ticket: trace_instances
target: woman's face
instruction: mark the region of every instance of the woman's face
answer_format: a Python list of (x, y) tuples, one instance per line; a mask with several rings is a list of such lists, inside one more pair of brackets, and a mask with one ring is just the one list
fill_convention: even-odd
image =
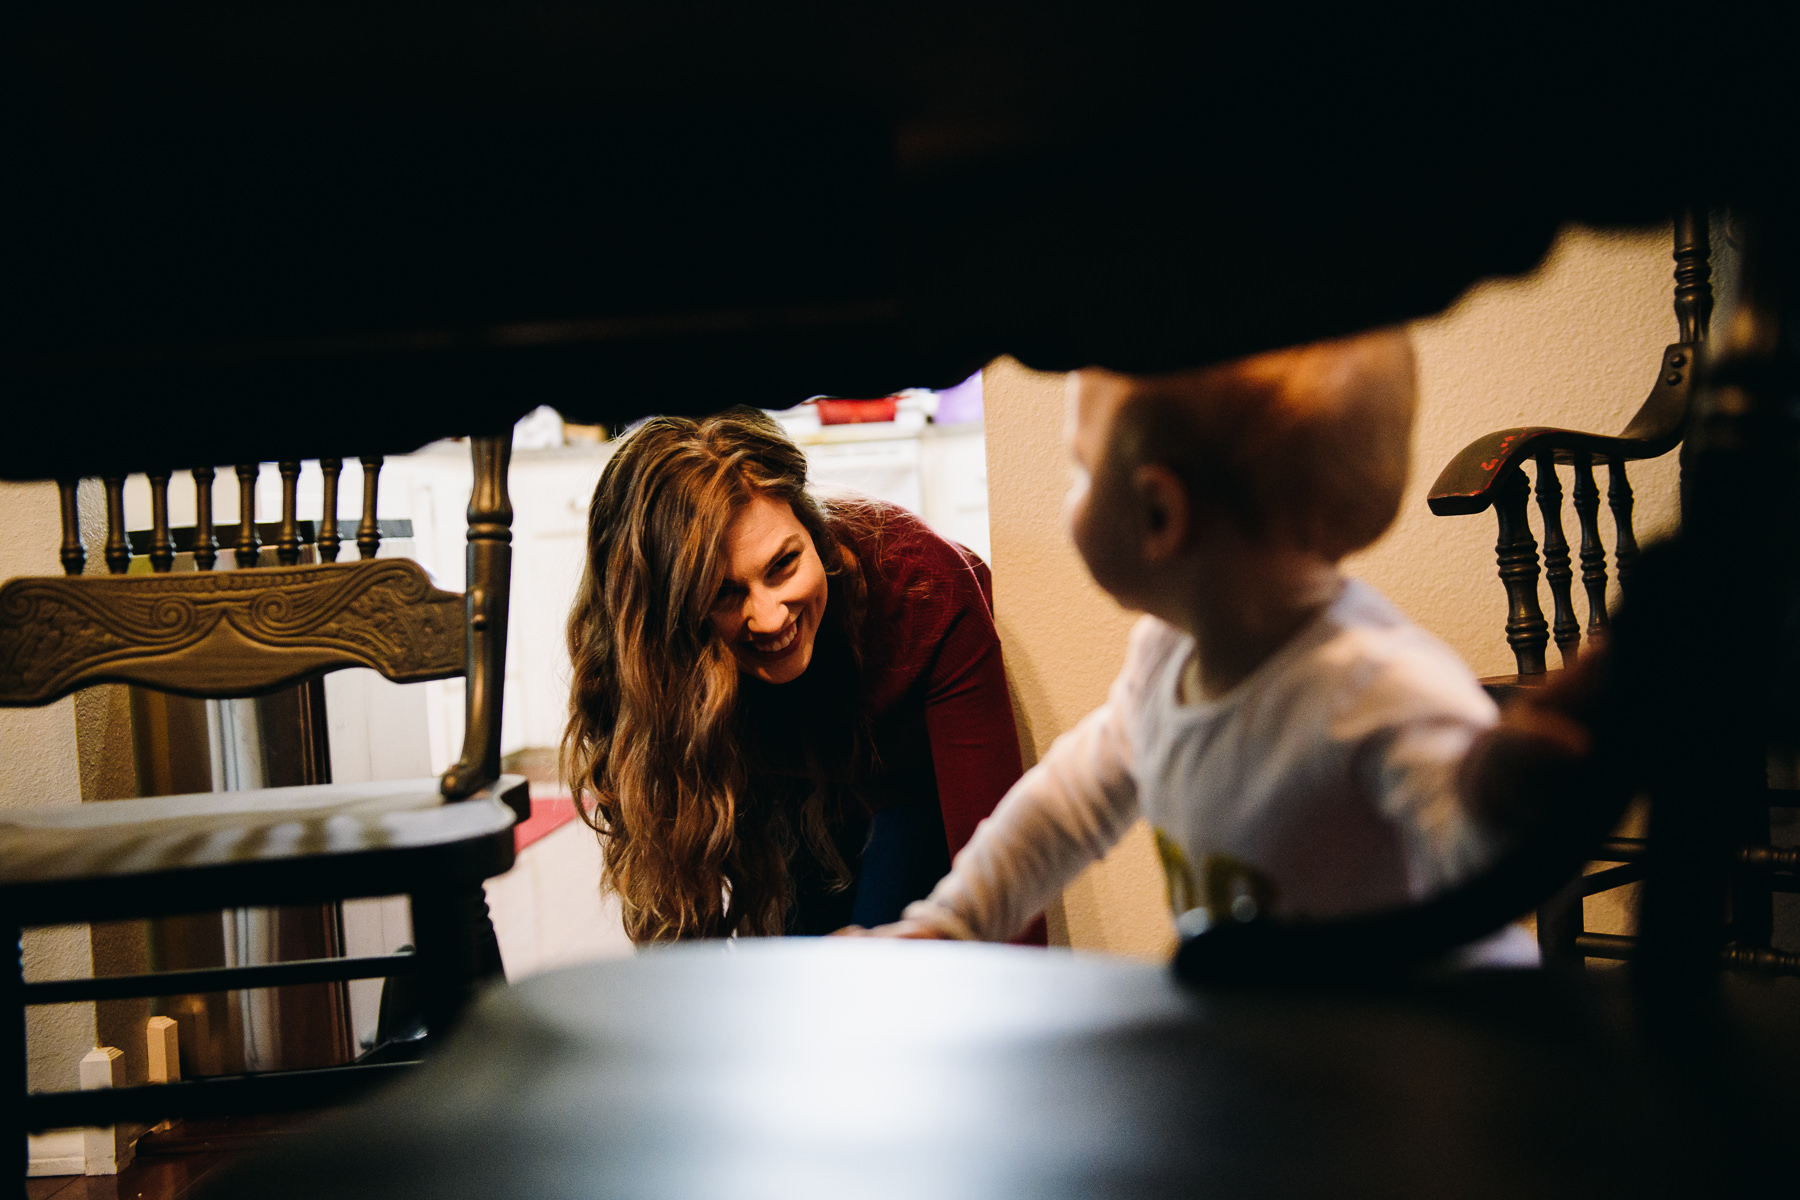
[(797, 678), (808, 669), (827, 597), (828, 579), (811, 537), (787, 503), (758, 494), (736, 515), (725, 534), (726, 571), (711, 611), (712, 625), (730, 647), (741, 671), (769, 683), (782, 684)]

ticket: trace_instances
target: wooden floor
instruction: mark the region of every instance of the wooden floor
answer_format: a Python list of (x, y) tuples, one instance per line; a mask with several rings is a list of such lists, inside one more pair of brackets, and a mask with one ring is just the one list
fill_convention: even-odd
[(117, 1176), (48, 1176), (28, 1179), (25, 1193), (29, 1200), (46, 1200), (50, 1197), (65, 1200), (175, 1200), (189, 1196), (197, 1183), (217, 1167), (240, 1156), (242, 1152), (212, 1152), (187, 1155), (140, 1157)]
[(311, 1117), (290, 1115), (258, 1116), (178, 1123), (172, 1130), (149, 1133), (139, 1144), (139, 1152), (130, 1165), (116, 1176), (47, 1176), (27, 1179), (25, 1195), (30, 1200), (185, 1200), (207, 1176), (308, 1121)]

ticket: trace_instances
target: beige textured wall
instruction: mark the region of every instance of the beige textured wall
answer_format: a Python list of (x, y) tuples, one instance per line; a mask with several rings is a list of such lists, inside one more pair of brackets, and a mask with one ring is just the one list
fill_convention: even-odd
[[(991, 363), (983, 376), (996, 617), (1010, 677), (1026, 765), (1036, 762), (1055, 737), (1100, 703), (1119, 667), (1132, 618), (1090, 580), (1063, 531), (1061, 505), (1070, 470), (1063, 440), (1063, 376), (1029, 371), (1012, 359)], [(1151, 958), (1165, 956), (1173, 944), (1173, 930), (1162, 901), (1161, 875), (1146, 827), (1141, 821), (1110, 855), (1067, 887), (1060, 910), (1048, 913), (1052, 943)]]
[[(0, 709), (0, 808), (66, 804), (122, 798), (137, 794), (128, 695), (124, 687), (108, 685), (87, 689), (43, 709)], [(30, 1010), (27, 1029), (30, 1086), (36, 1090), (76, 1087), (78, 1059), (97, 1044), (112, 1044), (125, 1051), (128, 1082), (141, 1083), (145, 1077), (144, 1021), (150, 1013), (148, 1000), (44, 1007)], [(98, 966), (102, 974), (133, 973), (147, 969), (142, 921), (93, 926), (80, 925), (30, 930), (22, 940), (26, 977), (36, 979), (87, 976)], [(0, 483), (0, 507), (9, 517), (0, 545), (0, 580), (27, 574), (59, 574), (60, 514), (56, 486), (49, 483)], [(97, 482), (87, 481), (82, 490), (83, 534), (91, 568), (99, 563), (104, 534), (103, 502)]]
[[(76, 730), (76, 701), (69, 697), (42, 709), (0, 709), (0, 808), (78, 804), (83, 798)], [(55, 485), (0, 482), (0, 510), (7, 514), (5, 537), (0, 537), (0, 580), (24, 574), (59, 574), (60, 519)], [(34, 1090), (74, 1088), (78, 1083), (78, 1059), (97, 1044), (94, 1007), (86, 1004), (39, 1007), (28, 1010), (28, 1085)], [(91, 971), (91, 945), (86, 925), (29, 930), (22, 941), (27, 979), (87, 976)]]
[[(1420, 362), (1421, 404), (1415, 435), (1413, 476), (1399, 521), (1382, 541), (1347, 564), (1463, 655), (1480, 675), (1513, 670), (1502, 632), (1506, 609), (1493, 564), (1493, 517), (1436, 518), (1423, 500), (1441, 465), (1477, 435), (1530, 422), (1608, 433), (1620, 430), (1651, 388), (1662, 347), (1676, 338), (1668, 229), (1620, 236), (1570, 229), (1531, 277), (1481, 284), (1446, 313), (1411, 327)], [(1102, 700), (1120, 661), (1131, 618), (1090, 582), (1062, 533), (1060, 505), (1068, 474), (1062, 440), (1063, 380), (1001, 359), (984, 376), (996, 608), (1028, 763), (1036, 760), (1054, 737)], [(1142, 824), (1110, 856), (1070, 885), (1051, 920), (1053, 939), (1078, 948), (1149, 957), (1165, 955), (1172, 937), (1153, 851)], [(1672, 456), (1634, 471), (1639, 537), (1671, 524), (1675, 514), (1675, 464)], [(1609, 547), (1610, 519), (1602, 518)]]

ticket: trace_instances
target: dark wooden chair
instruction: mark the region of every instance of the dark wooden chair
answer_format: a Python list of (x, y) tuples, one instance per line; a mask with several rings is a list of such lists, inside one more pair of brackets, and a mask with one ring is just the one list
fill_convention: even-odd
[[(1662, 352), (1648, 398), (1619, 435), (1607, 436), (1546, 426), (1530, 426), (1497, 431), (1476, 439), (1445, 466), (1428, 494), (1428, 506), (1438, 516), (1470, 515), (1492, 508), (1498, 520), (1497, 562), (1507, 601), (1506, 637), (1515, 657), (1517, 674), (1482, 681), (1500, 696), (1541, 681), (1552, 636), (1565, 666), (1579, 653), (1584, 631), (1574, 609), (1572, 551), (1563, 526), (1563, 492), (1556, 465), (1573, 467), (1571, 498), (1580, 535), (1578, 558), (1587, 611), (1586, 632), (1590, 638), (1608, 628), (1606, 551), (1599, 527), (1600, 494), (1594, 470), (1604, 464), (1608, 473), (1606, 499), (1615, 524), (1614, 561), (1620, 592), (1630, 587), (1639, 550), (1632, 519), (1634, 502), (1626, 464), (1663, 456), (1681, 444), (1690, 418), (1695, 361), (1706, 338), (1713, 303), (1707, 214), (1688, 209), (1676, 221), (1674, 306), (1680, 338)], [(1527, 515), (1534, 482), (1526, 477), (1525, 466), (1532, 467), (1542, 538), (1542, 558)], [(1540, 599), (1540, 579), (1549, 583), (1553, 618), (1547, 622)]]
[[(1686, 452), (1697, 360), (1704, 354), (1713, 299), (1706, 212), (1689, 208), (1674, 223), (1674, 306), (1680, 338), (1663, 351), (1649, 397), (1624, 429), (1613, 437), (1537, 425), (1498, 431), (1478, 438), (1447, 464), (1430, 491), (1428, 505), (1438, 516), (1468, 515), (1492, 508), (1498, 521), (1497, 560), (1508, 607), (1504, 632), (1515, 658), (1517, 673), (1483, 680), (1490, 693), (1503, 702), (1548, 680), (1547, 647), (1553, 638), (1565, 668), (1581, 651), (1584, 629), (1575, 612), (1571, 549), (1563, 527), (1563, 490), (1555, 467), (1573, 467), (1572, 502), (1580, 535), (1578, 560), (1587, 613), (1585, 632), (1589, 639), (1609, 629), (1608, 574), (1598, 519), (1600, 496), (1594, 469), (1604, 463), (1608, 473), (1606, 497), (1615, 525), (1614, 562), (1620, 595), (1629, 593), (1640, 552), (1632, 523), (1633, 497), (1626, 464), (1661, 456), (1682, 445), (1685, 493)], [(1583, 962), (1588, 958), (1628, 960), (1636, 949), (1635, 937), (1587, 931), (1583, 903), (1588, 898), (1642, 881), (1649, 850), (1641, 837), (1607, 837), (1600, 842), (1594, 861), (1608, 866), (1588, 872), (1538, 912), (1540, 944), (1548, 962)], [(1760, 823), (1750, 817), (1740, 855), (1742, 870), (1733, 890), (1734, 932), (1730, 964), (1773, 973), (1795, 973), (1800, 960), (1770, 948), (1773, 890), (1800, 890), (1795, 850), (1770, 846), (1766, 805)], [(1542, 557), (1527, 514), (1534, 489), (1542, 541)], [(1548, 582), (1553, 616), (1547, 622), (1540, 599), (1540, 581)]]
[[(168, 516), (169, 471), (150, 472), (153, 518), (146, 572), (131, 572), (120, 477), (105, 478), (107, 574), (85, 574), (74, 480), (61, 480), (64, 577), (17, 578), (0, 587), (0, 705), (40, 706), (93, 683), (125, 683), (204, 699), (261, 695), (345, 666), (369, 667), (400, 683), (466, 675), (467, 725), (461, 759), (441, 778), (152, 797), (40, 809), (8, 809), (0, 819), (0, 920), (15, 951), (4, 985), (13, 1016), (0, 1082), (22, 1101), (0, 1176), (22, 1177), (26, 1130), (309, 1107), (331, 1102), (401, 1067), (394, 1063), (266, 1073), (89, 1092), (26, 1093), (23, 1012), (31, 1005), (198, 993), (377, 977), (404, 977), (434, 1035), (450, 1026), (481, 976), (498, 967), (480, 884), (513, 863), (513, 824), (529, 811), (524, 779), (500, 774), (499, 738), (511, 554), (508, 434), (471, 438), (475, 485), (468, 511), (467, 592), (443, 592), (408, 558), (380, 558), (375, 503), (380, 458), (365, 459), (364, 513), (355, 535), (359, 561), (338, 563), (337, 485), (342, 462), (323, 459), (324, 511), (312, 534), (315, 563), (301, 564), (305, 527), (295, 513), (299, 463), (282, 462), (283, 502), (271, 566), (264, 566), (254, 503), (255, 463), (238, 467), (242, 517), (230, 547), (238, 569), (217, 571), (209, 468), (193, 470), (198, 516), (190, 538), (195, 570), (178, 572)], [(411, 898), (415, 949), (413, 953), (26, 983), (17, 956), (22, 928), (264, 906), (303, 905), (401, 893)]]

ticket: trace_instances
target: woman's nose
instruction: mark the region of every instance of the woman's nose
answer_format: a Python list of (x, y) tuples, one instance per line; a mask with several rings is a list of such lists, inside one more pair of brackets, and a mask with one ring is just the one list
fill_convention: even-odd
[(750, 632), (758, 634), (775, 633), (787, 624), (787, 609), (776, 592), (765, 588), (751, 588), (747, 602)]

